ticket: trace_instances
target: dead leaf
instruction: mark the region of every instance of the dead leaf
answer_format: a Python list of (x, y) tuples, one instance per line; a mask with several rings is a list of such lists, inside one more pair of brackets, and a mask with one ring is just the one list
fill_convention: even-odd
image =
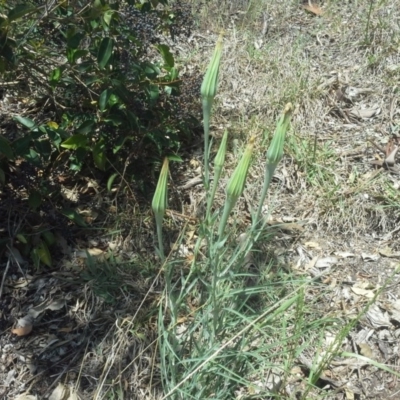
[(360, 347), (360, 351), (361, 355), (362, 355), (371, 359), (373, 359), (373, 352), (370, 346), (366, 343), (359, 343), (358, 346)]
[(78, 394), (76, 392), (72, 387), (70, 390), (70, 392), (69, 396), (67, 400), (79, 400)]
[(63, 328), (58, 329), (58, 332), (69, 333), (73, 331), (74, 327), (72, 324)]
[(398, 323), (400, 323), (400, 301), (399, 299), (397, 300), (386, 303), (383, 305), (382, 305), (384, 309), (388, 311), (390, 314), (391, 319), (397, 322)]
[(324, 257), (326, 258), (321, 258), (315, 263), (315, 267), (318, 268), (326, 268), (330, 267), (338, 262), (338, 259), (335, 257)]
[(355, 254), (353, 253), (342, 251), (344, 252), (339, 251), (334, 253), (336, 254), (335, 255), (341, 258), (350, 258), (355, 257)]
[(355, 399), (355, 395), (354, 392), (353, 392), (347, 388), (345, 386), (346, 399), (349, 400), (353, 400)]
[(346, 93), (347, 97), (351, 99), (355, 99), (363, 95), (374, 93), (374, 90), (369, 88), (358, 88), (350, 86), (349, 85), (346, 89)]
[(310, 2), (307, 4), (303, 4), (302, 7), (307, 11), (315, 15), (320, 16), (323, 14), (323, 10), (317, 5)]
[(69, 189), (64, 186), (61, 186), (60, 192), (62, 197), (66, 200), (74, 202), (78, 202), (79, 198), (79, 194), (77, 189), (76, 187), (72, 190)]
[(37, 396), (35, 395), (26, 394), (22, 394), (18, 396), (13, 400), (38, 400)]
[(365, 261), (376, 261), (381, 257), (377, 254), (372, 254), (362, 253), (361, 256), (364, 262)]
[(374, 107), (361, 109), (362, 108), (354, 108), (350, 110), (350, 114), (355, 117), (363, 119), (368, 119), (373, 117), (377, 115), (381, 112), (381, 109), (377, 106)]
[(49, 400), (67, 400), (68, 393), (69, 391), (67, 387), (62, 383), (60, 382), (56, 388), (53, 391), (49, 397)]
[(309, 242), (305, 242), (304, 245), (305, 247), (313, 249), (321, 250), (321, 247), (319, 243), (311, 241), (307, 241)]
[(97, 218), (99, 214), (97, 211), (90, 209), (85, 209), (81, 207), (78, 207), (77, 210), (78, 213), (84, 218), (86, 222), (92, 222)]
[(391, 323), (390, 320), (389, 315), (385, 310), (385, 312), (381, 310), (379, 306), (373, 304), (366, 314), (366, 316), (369, 321), (374, 328), (383, 327), (391, 327)]
[(58, 300), (54, 300), (49, 304), (47, 308), (50, 310), (55, 311), (62, 309), (65, 305), (65, 300), (59, 299)]
[(383, 249), (379, 250), (379, 254), (384, 257), (391, 258), (396, 258), (400, 257), (400, 253), (394, 253), (390, 247), (386, 247)]
[(16, 328), (12, 329), (11, 332), (16, 335), (19, 336), (25, 336), (29, 334), (32, 330), (33, 328), (33, 317), (29, 315), (26, 316), (18, 320)]
[(359, 287), (353, 286), (351, 289), (354, 293), (360, 296), (362, 296), (368, 298), (373, 298), (374, 296), (374, 292), (370, 290), (364, 289)]
[(91, 248), (89, 249), (81, 250), (76, 252), (76, 257), (84, 258), (88, 258), (88, 256), (95, 257), (105, 256), (104, 255), (104, 251), (100, 249), (96, 248)]
[(306, 271), (312, 268), (314, 268), (318, 260), (318, 257), (314, 257), (309, 263), (307, 263), (306, 267), (305, 265), (305, 269)]

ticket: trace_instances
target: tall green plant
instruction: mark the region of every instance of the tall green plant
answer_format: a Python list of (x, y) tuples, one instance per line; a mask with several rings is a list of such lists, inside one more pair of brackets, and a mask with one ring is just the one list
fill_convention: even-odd
[[(207, 377), (198, 372), (198, 384), (191, 385), (187, 392), (178, 388), (191, 376), (213, 358), (212, 354), (218, 354), (231, 323), (238, 317), (242, 322), (247, 318), (242, 315), (245, 305), (236, 299), (240, 290), (237, 286), (243, 273), (241, 266), (246, 254), (251, 251), (254, 243), (261, 234), (263, 227), (259, 222), (262, 207), (274, 172), (283, 155), (284, 142), (293, 108), (291, 104), (287, 104), (277, 124), (276, 130), (267, 153), (264, 181), (257, 212), (253, 216), (253, 223), (243, 243), (237, 245), (231, 230), (227, 229), (229, 218), (244, 190), (256, 142), (255, 137), (251, 137), (238, 164), (232, 174), (226, 187), (226, 199), (223, 207), (214, 210), (215, 194), (221, 182), (221, 177), (228, 145), (228, 132), (225, 130), (214, 161), (214, 178), (211, 185), (209, 168), (210, 140), (210, 123), (213, 102), (217, 93), (218, 76), (222, 51), (222, 37), (220, 36), (203, 81), (201, 92), (203, 107), (204, 141), (204, 185), (206, 193), (207, 204), (205, 217), (200, 223), (199, 235), (194, 251), (194, 258), (187, 277), (182, 275), (181, 286), (172, 283), (174, 259), (166, 261), (165, 275), (166, 283), (166, 300), (160, 310), (160, 347), (163, 360), (170, 360), (164, 363), (165, 378), (173, 387), (167, 385), (168, 394), (176, 392), (178, 398), (188, 398), (196, 393), (197, 398), (208, 398), (212, 395), (216, 398), (229, 398), (226, 393), (209, 391), (206, 383)], [(195, 292), (200, 300), (200, 310), (194, 314), (184, 333), (177, 333), (178, 315), (186, 309), (187, 301)], [(153, 209), (155, 213), (159, 244), (158, 248), (162, 249), (161, 237), (162, 213), (156, 214), (158, 199), (165, 199), (166, 183), (166, 174), (161, 172), (156, 192), (153, 201)], [(288, 300), (286, 307), (279, 308), (271, 318), (277, 318), (297, 301), (295, 295)], [(216, 375), (214, 389), (221, 392), (223, 385), (218, 387), (218, 382), (226, 382), (225, 377)], [(225, 360), (228, 366), (230, 356), (228, 351), (219, 357)], [(166, 324), (164, 317), (167, 313), (170, 318)], [(191, 357), (183, 363), (180, 357)], [(232, 372), (226, 369), (227, 376)], [(241, 377), (236, 376), (238, 384)], [(182, 382), (180, 376), (186, 376)], [(201, 277), (197, 274), (201, 270)]]

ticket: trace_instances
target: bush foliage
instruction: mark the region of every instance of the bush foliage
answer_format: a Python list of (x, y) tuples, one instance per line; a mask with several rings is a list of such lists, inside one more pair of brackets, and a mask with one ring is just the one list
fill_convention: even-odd
[(96, 170), (108, 190), (117, 183), (122, 170), (134, 180), (142, 179), (153, 162), (176, 152), (188, 140), (198, 121), (183, 104), (180, 86), (182, 81), (170, 48), (165, 42), (168, 36), (189, 35), (192, 23), (190, 10), (179, 2), (169, 5), (167, 0), (136, 1), (78, 0), (73, 2), (47, 2), (33, 1), (22, 3), (14, 1), (0, 2), (0, 73), (4, 82), (17, 82), (19, 93), (34, 101), (34, 107), (24, 107), (20, 113), (12, 112), (12, 119), (8, 122), (12, 129), (3, 129), (0, 138), (0, 182), (3, 188), (18, 191), (23, 187), (31, 210), (38, 211), (51, 201), (56, 210), (74, 222), (83, 225), (82, 221), (74, 210), (66, 210), (59, 204), (60, 194), (59, 176), (86, 176)]

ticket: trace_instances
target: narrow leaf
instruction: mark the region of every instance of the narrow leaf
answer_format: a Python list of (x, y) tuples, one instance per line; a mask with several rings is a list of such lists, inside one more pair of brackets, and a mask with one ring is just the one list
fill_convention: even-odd
[(86, 148), (87, 144), (87, 140), (88, 141), (86, 136), (81, 134), (77, 134), (72, 136), (66, 140), (60, 146), (67, 149), (71, 149), (75, 150), (79, 148)]
[(19, 241), (20, 242), (24, 244), (27, 244), (28, 242), (26, 238), (23, 234), (17, 234), (16, 237)]
[(30, 6), (32, 5), (26, 4), (17, 4), (13, 9), (9, 11), (8, 16), (8, 21), (11, 22), (23, 17), (24, 16), (33, 11), (37, 10), (37, 8)]
[(104, 68), (107, 64), (112, 54), (114, 43), (113, 39), (107, 37), (102, 39), (102, 41), (99, 48), (97, 60), (100, 68)]
[(107, 182), (107, 188), (108, 192), (111, 192), (112, 186), (115, 179), (118, 175), (119, 174), (115, 173), (113, 174), (109, 177), (109, 178)]
[(93, 158), (94, 162), (97, 167), (98, 168), (103, 171), (105, 170), (106, 161), (105, 148), (104, 142), (101, 139), (94, 147), (92, 151)]
[(87, 120), (81, 124), (76, 130), (77, 135), (78, 134), (85, 135), (92, 132), (94, 128), (95, 122), (94, 120)]
[(107, 104), (112, 93), (113, 92), (109, 89), (105, 89), (100, 95), (99, 100), (99, 107), (102, 112), (106, 109), (107, 105)]
[(87, 227), (87, 225), (80, 214), (78, 214), (75, 210), (67, 208), (61, 210), (61, 213), (67, 217), (78, 225), (82, 227)]
[(157, 49), (160, 53), (163, 58), (165, 65), (171, 68), (175, 67), (174, 66), (174, 58), (171, 52), (170, 53), (170, 49), (167, 45), (161, 44), (156, 46)]
[(31, 129), (35, 127), (35, 122), (29, 118), (24, 117), (20, 116), (15, 116), (14, 119), (22, 125), (29, 129)]
[(38, 255), (41, 262), (47, 266), (50, 267), (52, 266), (52, 261), (50, 253), (48, 248), (45, 242), (44, 241), (40, 241), (39, 244), (35, 250), (36, 250), (37, 254)]
[(54, 234), (50, 231), (44, 231), (42, 234), (43, 239), (44, 239), (48, 246), (52, 246), (56, 241)]

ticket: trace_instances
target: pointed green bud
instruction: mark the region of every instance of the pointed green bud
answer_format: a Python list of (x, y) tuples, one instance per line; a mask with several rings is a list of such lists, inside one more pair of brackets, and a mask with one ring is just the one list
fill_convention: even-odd
[(160, 174), (155, 193), (153, 197), (152, 204), (152, 208), (155, 216), (159, 248), (158, 247), (160, 258), (164, 261), (165, 257), (163, 243), (162, 231), (162, 227), (163, 219), (167, 206), (167, 195), (168, 181), (169, 162), (168, 158), (165, 158), (163, 164)]
[(246, 147), (245, 151), (230, 180), (227, 187), (227, 196), (235, 202), (240, 196), (243, 192), (251, 160), (254, 146), (255, 138), (256, 137), (252, 136), (249, 141)]
[(162, 222), (163, 217), (165, 213), (167, 206), (167, 182), (169, 167), (169, 162), (168, 158), (165, 158), (163, 164), (160, 174), (155, 193), (153, 197), (152, 204), (152, 208), (156, 218), (156, 223)]
[(204, 98), (214, 98), (216, 94), (218, 81), (220, 61), (222, 53), (223, 37), (223, 33), (221, 33), (217, 42), (213, 55), (202, 83), (201, 90), (201, 96)]
[(204, 135), (204, 180), (206, 191), (209, 187), (209, 154), (210, 150), (209, 145), (209, 135), (211, 111), (214, 99), (217, 92), (219, 69), (222, 52), (223, 38), (223, 33), (221, 33), (216, 45), (212, 58), (210, 62), (201, 86), (201, 92), (203, 113)]
[(293, 107), (291, 103), (286, 104), (286, 105), (283, 113), (277, 124), (276, 130), (267, 153), (267, 163), (274, 164), (278, 164), (283, 156), (283, 152), (284, 144), (286, 133), (289, 127), (292, 111), (293, 113)]
[(220, 222), (218, 232), (220, 242), (222, 241), (225, 229), (228, 219), (229, 215), (236, 203), (238, 199), (243, 192), (252, 156), (254, 146), (255, 138), (256, 137), (252, 136), (239, 163), (234, 171), (232, 176), (228, 184), (226, 192), (227, 192), (227, 197), (224, 208), (222, 216)]

